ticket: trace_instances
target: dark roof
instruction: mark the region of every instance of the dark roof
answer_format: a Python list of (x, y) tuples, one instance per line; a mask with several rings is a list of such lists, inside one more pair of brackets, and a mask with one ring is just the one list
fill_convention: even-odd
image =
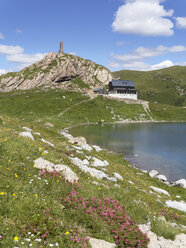
[(119, 87), (136, 87), (135, 83), (131, 81), (127, 80), (112, 80), (111, 84), (112, 82), (112, 86)]

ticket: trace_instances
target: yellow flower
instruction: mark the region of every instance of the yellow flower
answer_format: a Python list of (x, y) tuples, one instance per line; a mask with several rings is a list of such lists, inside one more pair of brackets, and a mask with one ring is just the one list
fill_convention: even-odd
[(101, 190), (101, 188), (98, 189)]
[(35, 193), (35, 197), (38, 197), (37, 193), (36, 195)]
[(15, 172), (15, 177), (19, 177), (18, 176)]
[(65, 235), (68, 235), (70, 233), (67, 231), (66, 230)]
[(11, 162), (11, 160), (7, 161), (10, 162)]
[(5, 195), (5, 192), (0, 192), (0, 195)]
[(16, 196), (15, 192), (13, 195), (12, 193), (12, 196)]
[(79, 181), (74, 182), (77, 184), (78, 182)]
[(15, 236), (14, 239), (14, 241), (18, 241), (19, 239), (19, 237)]
[(33, 165), (33, 167), (36, 167), (36, 165)]

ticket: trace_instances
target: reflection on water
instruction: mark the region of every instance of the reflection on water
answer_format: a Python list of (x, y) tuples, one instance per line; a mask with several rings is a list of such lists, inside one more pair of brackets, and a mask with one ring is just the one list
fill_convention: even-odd
[(161, 173), (167, 176), (170, 181), (173, 181), (182, 178), (186, 178), (186, 123), (144, 123), (142, 124), (116, 124), (100, 126), (101, 125), (93, 125), (77, 127), (71, 130), (72, 135), (77, 136), (85, 136), (89, 144), (95, 144), (107, 149), (121, 153), (129, 160), (140, 167), (149, 171), (152, 169), (156, 169)]

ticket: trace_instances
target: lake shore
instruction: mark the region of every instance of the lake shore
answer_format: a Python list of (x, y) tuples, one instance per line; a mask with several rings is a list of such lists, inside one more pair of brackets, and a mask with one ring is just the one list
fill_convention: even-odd
[[(123, 159), (127, 160), (131, 165), (134, 168), (144, 172), (149, 172), (153, 170), (156, 170), (156, 176), (153, 177), (156, 177), (164, 183), (170, 186), (174, 186), (177, 185), (180, 180), (185, 180), (186, 183), (186, 179), (182, 177), (177, 177), (176, 179), (172, 179), (172, 181), (169, 177), (169, 181), (166, 177), (168, 175), (165, 172), (161, 173), (159, 171), (155, 166), (149, 169), (144, 166), (140, 165), (145, 168), (141, 169), (139, 164), (133, 161), (128, 157), (129, 158), (125, 157)], [(156, 123), (184, 123), (186, 122), (174, 121), (135, 121), (131, 121), (125, 120), (127, 121), (113, 122), (107, 122), (97, 123), (99, 122), (93, 123), (81, 123), (64, 129), (69, 131), (73, 128), (80, 126), (94, 125), (97, 124), (97, 125), (101, 124), (101, 126), (103, 126), (109, 124), (131, 124)], [(116, 152), (116, 153), (123, 154), (111, 148), (109, 149), (105, 147), (102, 148), (104, 149)], [(138, 157), (138, 155), (134, 155), (137, 157)], [(97, 145), (96, 143), (95, 145)]]

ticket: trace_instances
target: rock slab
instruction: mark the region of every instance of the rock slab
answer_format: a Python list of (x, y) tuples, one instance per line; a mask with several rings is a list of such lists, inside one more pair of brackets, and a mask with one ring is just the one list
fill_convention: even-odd
[(61, 173), (65, 178), (67, 180), (73, 183), (74, 181), (78, 181), (79, 178), (78, 177), (70, 168), (69, 166), (61, 164), (58, 164), (56, 165), (52, 163), (47, 160), (44, 160), (43, 158), (39, 158), (35, 160), (34, 163), (36, 167), (37, 168), (41, 169), (45, 169), (50, 172), (52, 171), (56, 171)]
[(103, 240), (93, 238), (89, 238), (89, 243), (91, 247), (92, 248), (115, 248), (116, 246), (117, 245), (109, 242), (107, 242)]

